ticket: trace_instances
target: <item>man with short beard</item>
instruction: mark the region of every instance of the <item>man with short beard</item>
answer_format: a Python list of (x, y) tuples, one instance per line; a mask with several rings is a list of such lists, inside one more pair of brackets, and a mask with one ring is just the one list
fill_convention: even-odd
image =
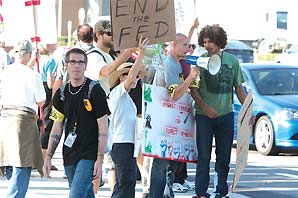
[(100, 20), (95, 24), (94, 29), (94, 33), (93, 38), (95, 42), (95, 48), (87, 52), (88, 58), (88, 63), (85, 75), (90, 78), (94, 80), (99, 80), (101, 85), (105, 91), (108, 96), (110, 89), (108, 82), (108, 78), (111, 73), (115, 71), (120, 65), (128, 60), (130, 56), (137, 48), (133, 48), (125, 49), (117, 58), (113, 56), (110, 52), (113, 47), (112, 42), (112, 38), (111, 25), (110, 21), (106, 20)]

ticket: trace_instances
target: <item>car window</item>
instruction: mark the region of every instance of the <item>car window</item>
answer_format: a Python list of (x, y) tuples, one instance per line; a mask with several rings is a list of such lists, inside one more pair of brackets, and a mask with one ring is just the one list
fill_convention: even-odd
[(269, 69), (255, 70), (251, 71), (252, 78), (257, 88), (258, 92), (262, 95), (287, 95), (298, 94), (298, 70), (296, 69), (278, 69), (274, 68), (276, 69)]

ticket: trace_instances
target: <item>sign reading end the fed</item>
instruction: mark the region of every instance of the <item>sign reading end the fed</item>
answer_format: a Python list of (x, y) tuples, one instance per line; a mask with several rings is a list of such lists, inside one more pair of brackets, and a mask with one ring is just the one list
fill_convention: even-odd
[(111, 0), (111, 14), (113, 37), (113, 43), (115, 50), (118, 50), (137, 46), (140, 36), (147, 37), (151, 40), (149, 44), (155, 44), (161, 42), (171, 41), (175, 40), (176, 30), (175, 23), (175, 19), (174, 0)]

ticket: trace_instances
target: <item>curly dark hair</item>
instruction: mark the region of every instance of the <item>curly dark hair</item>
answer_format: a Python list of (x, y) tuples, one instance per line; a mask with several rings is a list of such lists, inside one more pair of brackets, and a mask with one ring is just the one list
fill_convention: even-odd
[(208, 25), (207, 25), (201, 29), (200, 34), (199, 32), (198, 44), (203, 47), (204, 45), (204, 40), (205, 38), (209, 38), (210, 41), (213, 42), (222, 49), (226, 46), (227, 42), (227, 35), (224, 29), (217, 24), (215, 24), (210, 26)]

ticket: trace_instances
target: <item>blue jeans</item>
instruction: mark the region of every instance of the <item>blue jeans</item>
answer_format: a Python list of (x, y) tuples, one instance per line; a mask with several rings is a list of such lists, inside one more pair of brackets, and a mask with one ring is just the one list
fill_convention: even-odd
[(87, 160), (81, 159), (76, 165), (64, 166), (65, 172), (66, 175), (68, 180), (70, 189), (70, 193), (69, 197), (72, 198), (94, 198), (93, 184), (92, 183), (94, 164), (94, 160)]
[(168, 185), (170, 192), (170, 197), (174, 197), (174, 194), (172, 190), (172, 186), (174, 182), (174, 172), (176, 171), (177, 163), (176, 161), (167, 160), (163, 159), (155, 158), (153, 160), (151, 171), (149, 196), (151, 197), (149, 198), (159, 198), (163, 197), (164, 191), (166, 184)]
[(135, 189), (137, 177), (137, 166), (136, 159), (133, 155), (134, 151), (134, 144), (130, 143), (114, 143), (112, 146), (111, 155), (112, 159), (115, 164), (116, 183), (113, 190), (112, 197), (113, 198), (134, 198), (135, 196)]
[(216, 148), (215, 152), (216, 156), (215, 170), (217, 173), (218, 179), (218, 183), (216, 187), (216, 192), (223, 196), (228, 194), (228, 187), (227, 180), (229, 169), (231, 150), (233, 139), (234, 127), (233, 129), (234, 121), (234, 113), (232, 112), (223, 116), (216, 118), (211, 119), (206, 116), (202, 115), (196, 115), (196, 128), (197, 126), (196, 138), (198, 153), (198, 159), (196, 173), (195, 186), (195, 190), (197, 195), (206, 195), (208, 189), (210, 178), (209, 172), (212, 147), (212, 141), (214, 135)]
[(26, 194), (28, 187), (30, 179), (32, 167), (17, 167), (7, 166), (6, 169), (6, 177), (8, 181), (8, 189), (7, 198), (24, 198)]

